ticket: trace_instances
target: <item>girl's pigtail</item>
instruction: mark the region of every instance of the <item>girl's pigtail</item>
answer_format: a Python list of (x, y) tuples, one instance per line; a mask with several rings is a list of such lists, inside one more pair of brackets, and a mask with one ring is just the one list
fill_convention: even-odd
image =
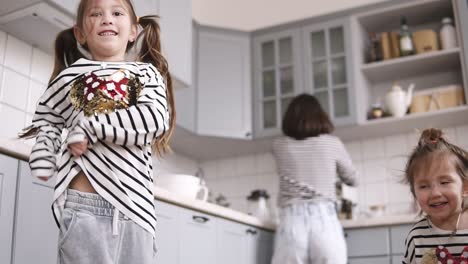
[(55, 42), (55, 52), (54, 67), (53, 72), (49, 80), (49, 83), (62, 71), (70, 65), (79, 59), (86, 57), (78, 50), (77, 42), (73, 31), (73, 27), (62, 31), (57, 35)]
[(161, 53), (160, 28), (157, 19), (160, 17), (153, 15), (149, 15), (147, 16), (139, 17), (137, 23), (144, 29), (138, 37), (136, 44), (141, 36), (144, 36), (141, 44), (141, 48), (138, 54), (138, 60), (144, 62), (153, 64), (158, 70), (166, 81), (167, 94), (167, 98), (170, 116), (169, 129), (161, 136), (153, 141), (156, 152), (160, 155), (169, 151), (170, 151), (169, 141), (175, 125), (176, 114), (172, 81), (167, 61)]

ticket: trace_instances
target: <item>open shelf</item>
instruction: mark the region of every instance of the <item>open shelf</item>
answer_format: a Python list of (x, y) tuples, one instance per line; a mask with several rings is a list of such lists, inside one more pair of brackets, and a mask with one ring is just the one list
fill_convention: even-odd
[(410, 28), (419, 25), (435, 23), (440, 23), (443, 17), (453, 17), (453, 8), (450, 0), (424, 0), (422, 1), (408, 1), (406, 3), (360, 14), (357, 16), (360, 23), (366, 30), (368, 32), (376, 32), (389, 31), (397, 29), (400, 27), (400, 19), (402, 15), (407, 17)]
[(388, 136), (394, 134), (409, 132), (409, 131), (417, 129), (422, 130), (426, 128), (433, 127), (442, 128), (462, 124), (468, 123), (468, 106), (466, 105), (457, 107), (444, 109), (436, 111), (409, 114), (403, 117), (389, 117), (371, 120), (367, 120), (363, 123), (358, 125), (338, 128), (335, 134), (343, 140), (352, 140), (376, 137)]
[(418, 75), (423, 75), (438, 72), (448, 71), (452, 69), (460, 68), (460, 48), (454, 48), (454, 49), (434, 51), (410, 56), (396, 58), (383, 61), (369, 63), (361, 66), (362, 73), (366, 76), (369, 81), (374, 82), (381, 82), (405, 78)]

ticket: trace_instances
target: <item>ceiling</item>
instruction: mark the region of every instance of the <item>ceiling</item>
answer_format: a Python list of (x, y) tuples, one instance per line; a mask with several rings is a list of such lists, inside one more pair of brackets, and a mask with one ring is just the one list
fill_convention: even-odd
[(192, 14), (194, 19), (199, 23), (203, 25), (234, 29), (245, 31), (250, 31), (285, 23), (321, 15), (368, 4), (391, 0), (287, 0), (289, 1), (281, 0), (192, 0)]

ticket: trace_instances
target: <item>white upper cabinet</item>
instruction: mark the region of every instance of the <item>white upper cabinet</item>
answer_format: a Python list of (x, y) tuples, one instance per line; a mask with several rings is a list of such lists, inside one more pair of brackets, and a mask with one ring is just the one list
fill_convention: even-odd
[(57, 5), (65, 10), (70, 13), (74, 15), (76, 15), (77, 8), (80, 1), (81, 0), (47, 0)]
[(197, 61), (197, 133), (201, 135), (205, 135), (247, 139), (252, 138), (251, 103), (251, 85), (250, 48), (249, 33), (227, 30), (222, 30), (205, 27), (200, 27), (198, 36)]
[(282, 118), (289, 104), (295, 95), (303, 91), (302, 68), (300, 44), (301, 35), (300, 30), (295, 28), (253, 37), (254, 75), (254, 82), (253, 93), (255, 97), (254, 102), (255, 137), (273, 136), (281, 134), (281, 128)]
[(350, 56), (352, 52), (349, 40), (349, 19), (339, 19), (322, 23), (315, 23), (303, 28), (303, 33), (305, 61), (304, 75), (305, 83), (305, 92), (313, 94), (320, 101), (321, 105), (331, 118), (336, 126), (343, 125), (352, 123), (355, 119), (354, 115), (355, 111), (353, 107), (352, 99), (354, 94), (353, 83), (353, 77), (349, 69), (352, 68)]
[(160, 14), (159, 13), (159, 0), (133, 0), (134, 7), (136, 12), (137, 16), (154, 15)]
[(191, 68), (192, 52), (192, 8), (190, 0), (160, 0), (159, 5), (159, 11), (161, 30), (161, 42), (163, 53), (169, 64), (169, 69), (173, 77), (175, 77), (175, 87), (189, 87), (192, 83), (192, 72)]
[(193, 83), (190, 87), (179, 89), (174, 89), (176, 111), (177, 115), (176, 120), (176, 124), (180, 127), (182, 127), (193, 133), (197, 132), (196, 131), (196, 92), (197, 88), (195, 84), (196, 84), (196, 66), (196, 52), (197, 46), (198, 28), (193, 22), (192, 29), (192, 40), (193, 46), (192, 59), (190, 63), (192, 64), (191, 70), (192, 68)]

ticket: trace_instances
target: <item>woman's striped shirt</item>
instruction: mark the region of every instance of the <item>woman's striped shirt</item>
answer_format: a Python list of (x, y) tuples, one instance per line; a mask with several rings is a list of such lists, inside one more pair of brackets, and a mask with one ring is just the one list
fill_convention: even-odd
[(314, 200), (336, 200), (336, 181), (339, 179), (349, 185), (355, 185), (358, 173), (353, 165), (350, 157), (341, 141), (337, 137), (330, 135), (324, 134), (316, 137), (310, 137), (303, 140), (298, 140), (288, 137), (282, 137), (275, 139), (273, 146), (273, 150), (280, 179), (279, 205), (284, 206), (291, 203)]
[[(61, 215), (66, 197), (65, 190), (75, 175), (83, 171), (99, 195), (111, 203), (118, 210), (135, 222), (154, 235), (156, 222), (153, 192), (152, 149), (151, 142), (166, 131), (169, 125), (169, 112), (167, 107), (165, 82), (159, 72), (152, 64), (137, 62), (100, 62), (80, 59), (59, 74), (50, 84), (40, 99), (33, 120), (33, 126), (40, 128), (30, 158), (30, 167), (34, 176), (57, 176), (54, 196), (53, 211), (56, 222), (60, 225)], [(75, 109), (70, 100), (70, 89), (73, 82), (91, 71), (99, 77), (104, 77), (124, 68), (138, 78), (143, 87), (135, 105), (112, 112), (86, 117), (81, 109)], [(82, 141), (86, 135), (89, 142), (88, 150), (78, 158), (73, 157), (66, 147), (69, 142)], [(63, 129), (69, 130), (68, 136), (63, 143), (61, 137)]]
[(402, 264), (415, 264), (424, 263), (423, 258), (428, 258), (434, 254), (436, 248), (441, 246), (447, 249), (454, 258), (459, 258), (462, 252), (464, 247), (468, 246), (468, 229), (458, 230), (453, 236), (451, 231), (443, 230), (435, 227), (426, 217), (415, 224), (410, 231), (405, 241), (406, 250)]

